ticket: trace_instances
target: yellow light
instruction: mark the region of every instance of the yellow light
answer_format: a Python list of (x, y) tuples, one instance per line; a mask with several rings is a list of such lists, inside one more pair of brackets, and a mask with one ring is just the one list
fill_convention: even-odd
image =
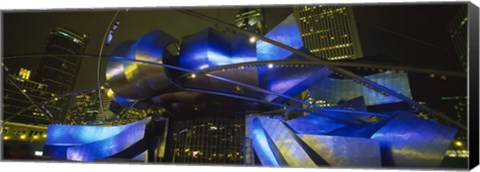
[(27, 69), (21, 68), (19, 72), (19, 76), (24, 79), (27, 79), (28, 80), (30, 76), (31, 72), (31, 71)]
[(45, 138), (48, 136), (45, 134), (42, 136)]
[(458, 141), (456, 141), (455, 144), (457, 146), (462, 146), (463, 145), (462, 142)]
[(196, 75), (195, 74), (191, 74), (191, 78), (196, 78)]
[(255, 37), (252, 37), (249, 39), (250, 43), (255, 43), (256, 39)]
[(26, 135), (22, 135), (21, 134), (20, 139), (26, 139)]
[(34, 139), (38, 139), (38, 136), (36, 135), (32, 138)]
[(7, 140), (11, 137), (6, 136), (3, 137), (4, 140)]
[(107, 91), (107, 95), (109, 98), (113, 98), (114, 97), (114, 93), (112, 89), (108, 89)]

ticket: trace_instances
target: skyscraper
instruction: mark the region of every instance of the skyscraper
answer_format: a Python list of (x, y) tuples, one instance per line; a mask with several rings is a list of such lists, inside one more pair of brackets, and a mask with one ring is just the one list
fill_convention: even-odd
[[(36, 124), (48, 124), (50, 123), (45, 116), (46, 114), (41, 113), (40, 111), (33, 102), (42, 103), (46, 100), (46, 98), (49, 94), (46, 90), (48, 89), (48, 85), (30, 80), (30, 70), (21, 67), (17, 75), (9, 74), (5, 74), (4, 79), (3, 105), (3, 110), (4, 120), (7, 122), (16, 122)], [(27, 98), (24, 94), (28, 95), (31, 99)]]
[(351, 7), (342, 6), (320, 5), (308, 6), (294, 8), (294, 13), (300, 28), (302, 38), (305, 46), (310, 52), (323, 59), (332, 60), (353, 59), (363, 57), (358, 33), (352, 9)]
[(76, 77), (80, 68), (81, 58), (73, 56), (52, 56), (50, 55), (65, 54), (77, 55), (84, 53), (88, 42), (88, 37), (84, 34), (83, 36), (65, 28), (61, 28), (59, 27), (50, 32), (50, 33), (45, 50), (45, 54), (52, 54), (42, 57), (34, 76), (36, 80), (46, 83), (49, 87), (47, 91), (57, 94), (60, 94), (68, 92), (72, 90), (76, 82)]
[(245, 30), (246, 30), (257, 33), (257, 34), (264, 35), (265, 29), (264, 19), (263, 15), (263, 11), (260, 9), (242, 9), (235, 17), (234, 22), (236, 26)]
[[(66, 54), (76, 55), (84, 53), (89, 39), (86, 34), (80, 35), (68, 29), (59, 27), (50, 32), (45, 51), (45, 56), (41, 58), (40, 62), (34, 74), (34, 80), (44, 83), (48, 85), (47, 92), (53, 93), (54, 96), (66, 93), (72, 91), (74, 88), (82, 59), (78, 57), (67, 55)], [(65, 110), (69, 106), (70, 99), (65, 99), (56, 102), (55, 106), (60, 107)], [(65, 111), (57, 113), (58, 114), (57, 118), (63, 121)]]
[(215, 163), (228, 164), (241, 164), (244, 162), (243, 151), (243, 146), (245, 134), (245, 116), (237, 116), (233, 117), (224, 117), (204, 118), (197, 120), (184, 120), (175, 122), (173, 128), (173, 152), (173, 163), (183, 163), (187, 162), (194, 163), (207, 163), (211, 164)]
[(465, 5), (461, 5), (456, 14), (453, 17), (448, 24), (447, 29), (448, 30), (454, 46), (454, 48), (459, 58), (460, 64), (461, 64), (464, 71), (466, 71), (467, 67), (467, 20), (468, 22), (467, 13), (467, 6)]

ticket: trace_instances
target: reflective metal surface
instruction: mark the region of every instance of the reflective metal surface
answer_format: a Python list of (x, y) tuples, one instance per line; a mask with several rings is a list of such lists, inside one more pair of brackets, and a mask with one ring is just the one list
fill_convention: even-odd
[[(300, 32), (294, 17), (292, 13), (285, 19), (266, 34), (265, 37), (296, 49), (303, 47), (303, 43)], [(289, 51), (272, 44), (266, 42), (261, 40), (256, 42), (257, 52), (257, 57), (259, 61), (274, 60), (283, 60), (293, 54)]]
[(445, 153), (452, 141), (456, 133), (456, 129), (431, 121), (420, 118), (407, 113), (401, 113), (391, 120), (371, 137), (373, 140), (377, 140), (380, 144), (382, 153), (382, 165), (387, 166), (414, 167), (438, 167), (442, 161), (445, 155)]
[(252, 146), (259, 159), (261, 164), (264, 166), (278, 166), (282, 165), (278, 161), (273, 152), (271, 146), (275, 146), (274, 145), (270, 145), (267, 139), (268, 136), (263, 128), (263, 127), (258, 119), (254, 117), (250, 116), (247, 118), (246, 125), (246, 131), (247, 129), (246, 136), (249, 137), (252, 141)]
[(188, 69), (195, 70), (199, 70), (204, 69), (210, 67), (230, 64), (232, 63), (231, 59), (230, 50), (231, 40), (221, 33), (211, 28), (206, 29), (191, 35), (184, 37), (181, 46), (180, 51), (180, 62), (179, 66)]
[(295, 139), (295, 136), (289, 133), (288, 128), (282, 123), (279, 120), (266, 117), (258, 117), (258, 118), (269, 137), (273, 140), (274, 144), (270, 146), (276, 146), (288, 165), (294, 167), (317, 167), (316, 163), (309, 157), (307, 153)]
[(317, 135), (299, 134), (298, 136), (319, 155), (332, 166), (337, 167), (381, 167), (381, 159), (379, 143), (377, 141), (365, 138), (346, 137), (338, 136)]
[(290, 128), (292, 128), (296, 133), (301, 134), (324, 134), (336, 129), (341, 128), (347, 126), (347, 124), (345, 124), (336, 120), (317, 115), (313, 115), (312, 114), (301, 117), (300, 117), (287, 121), (286, 124), (288, 124)]
[(102, 159), (120, 152), (142, 139), (145, 132), (147, 119), (144, 119), (137, 122), (121, 126), (91, 126), (69, 125), (49, 125), (47, 131), (48, 138), (47, 136), (45, 143), (44, 155), (49, 156), (53, 159), (81, 161), (93, 161), (97, 159)]
[[(110, 60), (110, 61), (107, 67), (107, 80), (115, 94), (121, 97), (131, 99), (146, 99), (160, 92), (163, 92), (173, 84), (168, 77), (166, 72), (163, 67), (141, 63), (125, 61), (120, 59), (134, 59), (152, 62), (160, 64), (164, 63), (165, 58), (173, 56), (166, 49), (168, 46), (177, 42), (173, 37), (161, 31), (156, 30), (146, 34), (134, 43), (130, 42), (127, 42), (118, 47), (112, 54), (120, 60)], [(128, 47), (128, 52), (124, 50)]]
[[(398, 98), (393, 96), (386, 96), (378, 92), (357, 83), (352, 80), (344, 79), (327, 78), (322, 80), (312, 87), (311, 92), (313, 98), (318, 99), (325, 100), (330, 103), (336, 103), (340, 101), (344, 101), (352, 99), (360, 96), (364, 96), (365, 103), (367, 106), (374, 105), (397, 102), (402, 101)], [(365, 78), (394, 90), (410, 98), (412, 97), (409, 83), (407, 73), (397, 73), (389, 71), (381, 73), (366, 76)]]

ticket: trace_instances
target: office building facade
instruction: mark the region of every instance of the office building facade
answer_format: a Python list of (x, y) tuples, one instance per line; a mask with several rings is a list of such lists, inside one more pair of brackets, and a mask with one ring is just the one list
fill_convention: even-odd
[(242, 9), (235, 17), (234, 22), (237, 27), (262, 35), (266, 34), (265, 33), (265, 28), (263, 10), (261, 9)]
[(185, 163), (230, 164), (241, 164), (244, 162), (243, 151), (244, 147), (243, 146), (245, 134), (245, 116), (237, 116), (235, 117), (230, 117), (204, 118), (196, 120), (184, 120), (174, 122), (173, 129), (173, 156), (172, 161), (175, 163)]
[[(89, 40), (88, 36), (84, 34), (82, 35), (76, 33), (68, 29), (59, 27), (50, 32), (45, 49), (45, 56), (42, 57), (39, 64), (34, 73), (34, 80), (40, 82), (47, 84), (48, 86), (47, 92), (51, 92), (53, 96), (67, 93), (74, 90), (82, 59), (82, 58), (73, 56), (76, 55), (83, 54), (85, 51)], [(64, 120), (66, 111), (70, 103), (71, 99), (64, 99), (55, 103), (55, 106), (62, 108), (64, 110), (59, 112), (56, 118), (62, 121)]]
[(360, 41), (356, 25), (352, 8), (344, 6), (322, 5), (316, 5), (314, 6), (306, 6), (293, 8), (294, 14), (300, 29), (301, 35), (305, 46), (310, 52), (323, 59), (328, 60), (340, 60), (361, 58), (363, 56), (361, 48)]
[(452, 17), (451, 21), (447, 24), (447, 29), (450, 35), (455, 51), (456, 52), (463, 70), (466, 71), (467, 69), (467, 37), (467, 20), (468, 22), (467, 13), (467, 6), (465, 5), (461, 5), (463, 6), (460, 6), (456, 14)]
[[(46, 117), (37, 107), (33, 102), (43, 103), (50, 94), (51, 93), (47, 93), (48, 85), (43, 83), (37, 82), (30, 80), (29, 76), (31, 72), (27, 69), (21, 68), (17, 75), (9, 74), (5, 74), (4, 78), (3, 99), (3, 119), (7, 122), (15, 122), (15, 121), (28, 124), (49, 124), (50, 122)], [(29, 98), (26, 97), (25, 94), (29, 96)]]

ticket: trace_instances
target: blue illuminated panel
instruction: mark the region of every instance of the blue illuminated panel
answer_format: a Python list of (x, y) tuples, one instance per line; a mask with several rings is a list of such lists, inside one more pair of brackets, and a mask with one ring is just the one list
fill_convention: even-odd
[[(303, 44), (300, 31), (294, 17), (292, 13), (284, 20), (274, 28), (265, 35), (265, 37), (281, 43), (296, 49), (303, 47)], [(292, 52), (276, 46), (272, 44), (259, 40), (256, 45), (257, 49), (257, 57), (258, 61), (278, 60), (282, 60), (293, 54)]]
[(336, 129), (341, 128), (346, 126), (346, 124), (339, 122), (339, 121), (317, 115), (305, 115), (307, 116), (300, 117), (290, 120), (286, 122), (297, 134), (323, 134)]
[(299, 137), (310, 147), (319, 155), (332, 166), (337, 167), (377, 167), (381, 166), (381, 160), (380, 147), (377, 141), (365, 138), (346, 137), (338, 136), (315, 135), (301, 134), (300, 133)]
[(418, 167), (439, 167), (445, 155), (445, 153), (450, 145), (456, 133), (456, 129), (443, 125), (433, 121), (426, 120), (404, 112), (402, 112), (386, 124), (371, 137), (373, 140), (377, 140), (380, 144), (382, 153), (383, 164), (389, 166)]
[[(282, 94), (288, 96), (295, 96), (299, 94), (306, 89), (309, 88), (316, 83), (331, 74), (327, 67), (310, 66), (310, 67), (299, 65), (283, 66), (275, 65), (275, 67), (268, 69), (259, 75), (260, 83), (260, 87), (276, 93)], [(278, 103), (283, 103), (287, 101), (286, 99), (279, 98), (275, 95), (267, 95), (266, 98), (267, 100), (274, 101)], [(259, 73), (261, 69), (260, 67)]]
[(164, 55), (166, 49), (165, 47), (172, 43), (173, 43), (177, 40), (165, 32), (158, 30), (154, 30), (144, 35), (138, 40), (135, 43), (130, 49), (128, 53), (128, 58), (146, 61), (162, 63)]
[(236, 35), (232, 37), (231, 56), (231, 60), (232, 64), (242, 63), (249, 62), (257, 61), (256, 52), (256, 44), (255, 42), (251, 42), (251, 38), (246, 36), (240, 35)]
[(144, 136), (147, 118), (143, 120), (123, 126), (84, 126), (62, 125), (49, 125), (47, 131), (48, 136), (45, 141), (46, 151), (46, 155), (53, 155), (52, 159), (63, 159), (79, 161), (91, 161), (108, 157), (125, 149), (142, 139)]
[[(385, 96), (373, 90), (356, 83), (351, 80), (345, 79), (341, 79), (325, 78), (311, 88), (311, 93), (313, 98), (321, 100), (325, 100), (329, 103), (336, 103), (342, 100), (344, 101), (352, 99), (360, 96), (364, 96), (365, 104), (368, 106), (372, 105), (376, 105), (388, 103), (400, 102), (401, 100), (395, 97), (391, 96)], [(387, 72), (366, 76), (365, 78), (391, 89), (410, 98), (412, 98), (409, 84), (408, 77), (406, 73), (398, 73), (387, 71)]]
[(159, 30), (154, 30), (144, 35), (138, 40), (134, 42), (128, 41), (119, 45), (113, 52), (111, 56), (113, 60), (110, 60), (107, 67), (106, 78), (109, 84), (117, 97), (115, 100), (120, 104), (126, 105), (132, 102), (128, 99), (145, 99), (150, 98), (153, 94), (157, 94), (163, 91), (172, 84), (167, 75), (163, 67), (136, 62), (130, 62), (129, 60), (136, 60), (147, 61), (160, 64), (164, 63), (165, 58), (173, 56), (165, 49), (170, 45), (177, 42), (176, 39), (166, 33)]
[(267, 139), (268, 136), (266, 134), (260, 122), (257, 118), (253, 117), (249, 117), (248, 119), (247, 117), (247, 136), (249, 135), (252, 140), (252, 145), (260, 161), (263, 166), (278, 166), (280, 165), (275, 156), (272, 150), (271, 146), (275, 146), (274, 145), (270, 145)]
[(106, 139), (73, 147), (67, 148), (67, 159), (75, 161), (94, 161), (98, 159), (103, 159), (109, 157), (126, 149), (142, 139), (144, 137), (145, 129), (145, 123), (141, 121), (130, 125), (124, 130), (120, 133)]
[(180, 50), (180, 67), (181, 67), (193, 70), (199, 70), (211, 67), (223, 65), (231, 64), (230, 51), (230, 40), (219, 32), (209, 28), (202, 31), (186, 37), (183, 39)]
[(293, 135), (289, 133), (288, 128), (282, 123), (279, 120), (266, 117), (258, 117), (262, 125), (266, 132), (273, 141), (278, 150), (281, 154), (288, 165), (294, 167), (317, 167), (316, 163), (309, 157), (307, 153), (295, 139)]

